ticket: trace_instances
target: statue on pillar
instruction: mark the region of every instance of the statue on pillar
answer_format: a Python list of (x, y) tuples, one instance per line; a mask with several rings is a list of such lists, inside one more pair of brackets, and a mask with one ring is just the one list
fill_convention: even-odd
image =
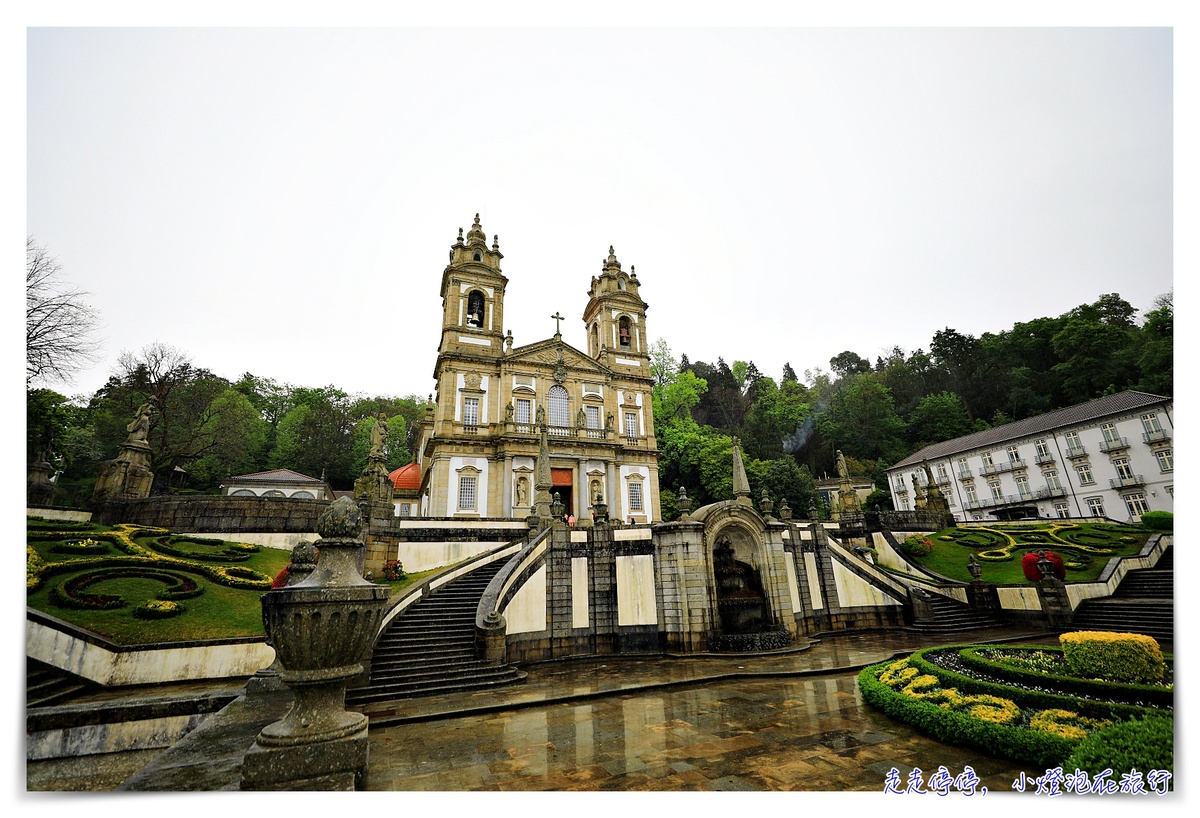
[(836, 507), (836, 519), (840, 519), (842, 514), (857, 514), (861, 512), (861, 507), (857, 493), (853, 487), (852, 481), (846, 461), (842, 451), (838, 450), (836, 454), (837, 468), (839, 478), (838, 501)]
[(117, 456), (103, 465), (93, 491), (92, 506), (100, 509), (108, 502), (141, 499), (148, 497), (153, 486), (154, 475), (151, 466), (151, 449), (148, 439), (152, 416), (158, 407), (157, 398), (153, 396), (140, 405), (134, 418), (126, 427), (128, 433), (126, 441), (120, 446)]

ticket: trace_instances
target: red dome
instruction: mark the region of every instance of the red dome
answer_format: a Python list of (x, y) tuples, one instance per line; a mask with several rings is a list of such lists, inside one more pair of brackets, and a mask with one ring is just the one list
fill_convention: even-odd
[(389, 474), (389, 478), (393, 483), (395, 489), (407, 489), (416, 490), (420, 488), (421, 479), (420, 468), (419, 464), (414, 462), (401, 467)]

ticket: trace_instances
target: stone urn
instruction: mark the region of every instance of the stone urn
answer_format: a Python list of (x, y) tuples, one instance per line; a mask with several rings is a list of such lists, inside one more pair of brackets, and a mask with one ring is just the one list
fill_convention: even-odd
[(364, 580), (358, 568), (358, 552), (364, 547), (358, 536), (361, 526), (361, 512), (349, 497), (335, 500), (316, 523), (321, 539), (315, 544), (320, 554), (315, 568), (302, 582), (266, 592), (262, 598), (264, 625), (282, 666), (279, 679), (294, 693), (294, 705), (283, 719), (265, 727), (256, 739), (260, 747), (287, 747), (341, 739), (366, 730), (367, 716), (345, 710), (346, 683), (363, 672), (362, 662), (369, 654), (381, 622), (389, 590)]

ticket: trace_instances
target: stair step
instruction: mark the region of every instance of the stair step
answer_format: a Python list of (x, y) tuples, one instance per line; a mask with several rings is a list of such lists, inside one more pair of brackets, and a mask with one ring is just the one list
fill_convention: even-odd
[(521, 681), (526, 675), (510, 665), (498, 667), (484, 664), (477, 658), (475, 620), (480, 600), (488, 585), (504, 564), (497, 562), (451, 582), (399, 614), (377, 641), (372, 653), (370, 682), (347, 692), (347, 703), (351, 705), (478, 689)]

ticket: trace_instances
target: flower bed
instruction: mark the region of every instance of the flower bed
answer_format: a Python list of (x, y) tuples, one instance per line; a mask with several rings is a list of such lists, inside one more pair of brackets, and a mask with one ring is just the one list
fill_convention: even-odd
[(938, 657), (959, 656), (970, 650), (976, 661), (984, 646), (954, 646), (921, 650), (902, 660), (885, 662), (863, 669), (858, 681), (864, 700), (893, 717), (911, 724), (944, 742), (977, 747), (1022, 762), (1050, 767), (1062, 765), (1081, 743), (1113, 724), (1170, 715), (1158, 709), (1123, 702), (1081, 698), (1046, 689), (1030, 689), (992, 679), (982, 679), (949, 670), (937, 664)]

